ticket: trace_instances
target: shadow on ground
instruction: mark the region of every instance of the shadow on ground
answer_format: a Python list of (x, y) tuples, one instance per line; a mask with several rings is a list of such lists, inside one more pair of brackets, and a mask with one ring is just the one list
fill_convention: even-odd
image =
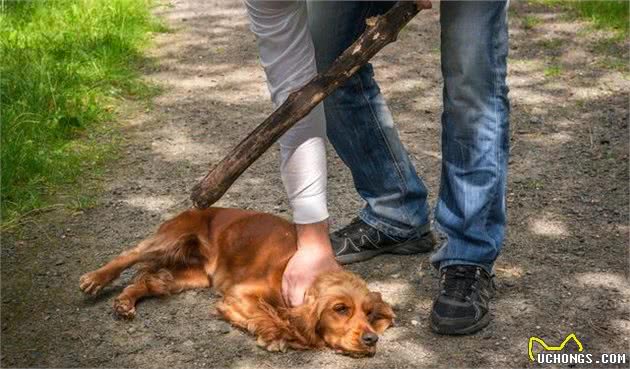
[[(194, 291), (164, 299), (150, 299), (141, 303), (136, 321), (114, 321), (109, 310), (113, 298), (131, 276), (129, 272), (97, 298), (85, 298), (78, 290), (78, 277), (146, 237), (160, 222), (188, 206), (188, 191), (198, 178), (271, 111), (263, 74), (258, 64), (255, 44), (240, 2), (178, 0), (160, 11), (176, 32), (159, 36), (146, 69), (147, 77), (166, 88), (150, 109), (129, 114), (124, 125), (126, 140), (121, 159), (111, 165), (100, 205), (75, 213), (58, 209), (27, 220), (20, 229), (2, 234), (2, 366), (93, 367), (322, 367), (329, 368), (392, 367), (528, 367), (527, 340), (533, 334), (555, 345), (574, 331), (589, 352), (627, 352), (630, 333), (628, 273), (628, 70), (617, 60), (627, 58), (627, 45), (615, 41), (604, 31), (585, 32), (588, 26), (547, 8), (515, 3), (510, 15), (512, 40), (509, 77), (512, 103), (512, 123), (509, 195), (509, 229), (503, 253), (496, 266), (499, 288), (494, 304), (495, 319), (487, 329), (471, 337), (440, 337), (430, 332), (426, 320), (437, 285), (436, 273), (429, 267), (427, 256), (385, 257), (349, 267), (362, 275), (395, 306), (399, 325), (385, 333), (377, 355), (369, 359), (349, 359), (327, 351), (272, 354), (259, 350), (251, 338), (209, 314), (216, 298), (211, 291)], [(441, 81), (439, 71), (439, 28), (437, 11), (422, 13), (374, 62), (378, 79), (394, 114), (402, 138), (431, 191), (431, 203), (435, 202), (440, 168)], [(241, 177), (218, 205), (257, 209), (290, 217), (279, 174), (277, 149), (272, 149)], [(334, 229), (348, 222), (362, 205), (352, 187), (351, 176), (330, 150), (330, 209)], [(526, 16), (542, 19), (535, 27), (524, 27)]]

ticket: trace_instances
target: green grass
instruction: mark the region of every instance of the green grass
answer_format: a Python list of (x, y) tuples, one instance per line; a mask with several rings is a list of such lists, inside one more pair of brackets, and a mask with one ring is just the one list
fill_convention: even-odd
[(556, 0), (530, 0), (535, 3), (540, 3), (551, 6), (560, 6), (571, 11), (576, 16), (592, 21), (595, 26), (602, 28), (614, 29), (627, 37), (630, 27), (630, 1), (626, 0), (600, 0), (578, 1)]
[(627, 35), (630, 23), (629, 17), (630, 11), (630, 2), (627, 0), (609, 0), (605, 1), (579, 1), (571, 2), (570, 6), (576, 10), (581, 17), (589, 19), (596, 25), (600, 27), (606, 27), (615, 29), (623, 32)]
[(561, 65), (553, 64), (546, 67), (545, 66), (544, 72), (544, 76), (552, 78), (561, 75), (562, 71)]
[(115, 130), (110, 123), (115, 119), (117, 106), (123, 98), (146, 99), (156, 91), (140, 79), (139, 68), (144, 62), (142, 51), (148, 42), (151, 32), (165, 30), (149, 12), (154, 3), (150, 0), (82, 0), (0, 1), (2, 9), (0, 17), (0, 112), (1, 224), (5, 224), (30, 211), (51, 205), (52, 200), (66, 194), (68, 205), (74, 207), (90, 203), (85, 194), (78, 191), (86, 181), (86, 177), (92, 177), (115, 150)]
[(534, 29), (537, 25), (541, 23), (541, 20), (537, 17), (533, 15), (527, 15), (522, 18), (523, 28), (526, 30), (530, 30)]

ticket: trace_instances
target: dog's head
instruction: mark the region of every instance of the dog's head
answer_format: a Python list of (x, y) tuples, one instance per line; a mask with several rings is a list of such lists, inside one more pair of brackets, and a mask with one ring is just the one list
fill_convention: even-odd
[(299, 309), (302, 310), (303, 328), (311, 330), (315, 338), (338, 352), (352, 356), (374, 356), (379, 335), (392, 325), (395, 315), (390, 305), (382, 300), (380, 293), (369, 291), (364, 280), (352, 273), (345, 271), (340, 271), (319, 275), (306, 293), (304, 305)]

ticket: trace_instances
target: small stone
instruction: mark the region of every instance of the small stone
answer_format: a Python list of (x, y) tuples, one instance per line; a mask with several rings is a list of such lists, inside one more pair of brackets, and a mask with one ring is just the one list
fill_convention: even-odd
[(541, 329), (541, 326), (536, 325), (538, 326), (534, 327), (537, 329)]
[(411, 324), (414, 326), (416, 326), (420, 323), (416, 320), (411, 320)]
[(61, 260), (59, 260), (55, 262), (56, 267), (57, 266), (61, 265), (65, 263), (65, 261)]
[(131, 327), (126, 331), (129, 331), (127, 332), (131, 334), (134, 333), (136, 331), (135, 327)]
[(227, 334), (231, 332), (230, 325), (228, 324), (221, 324), (221, 326), (219, 328), (219, 333), (223, 334)]
[(396, 273), (397, 274), (393, 274), (392, 277), (393, 278), (397, 279), (398, 278), (400, 277), (400, 274)]

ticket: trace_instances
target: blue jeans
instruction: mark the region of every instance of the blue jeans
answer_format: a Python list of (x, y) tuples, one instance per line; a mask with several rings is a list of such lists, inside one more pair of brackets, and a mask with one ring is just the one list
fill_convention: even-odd
[[(505, 197), (509, 138), (509, 105), (506, 81), (506, 62), (508, 49), (507, 2), (462, 2), (442, 1), (440, 5), (442, 75), (444, 80), (442, 126), (442, 167), (439, 197), (435, 210), (435, 224), (448, 238), (430, 260), (438, 268), (456, 264), (479, 265), (490, 272), (503, 244), (506, 221)], [(374, 78), (372, 66), (368, 64), (361, 68), (351, 79), (325, 100), (328, 138), (343, 161), (350, 168), (356, 189), (367, 204), (359, 215), (363, 221), (384, 233), (400, 237), (411, 237), (425, 232), (430, 227), (426, 188), (416, 172), (394, 126), (392, 116)], [(393, 2), (346, 2), (314, 1), (308, 3), (309, 25), (314, 42), (318, 69), (324, 70), (364, 31), (366, 18), (386, 12)]]

